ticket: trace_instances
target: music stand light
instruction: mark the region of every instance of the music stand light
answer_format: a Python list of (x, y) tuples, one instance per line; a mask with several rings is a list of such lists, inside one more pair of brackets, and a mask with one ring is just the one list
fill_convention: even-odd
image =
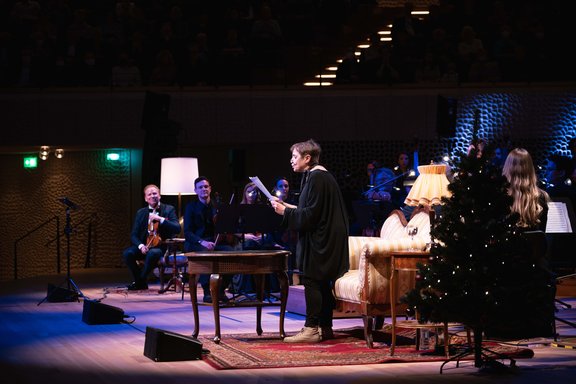
[(182, 227), (181, 195), (195, 195), (194, 186), (195, 179), (199, 176), (198, 163), (198, 159), (191, 157), (173, 157), (161, 159), (161, 174), (160, 189), (161, 195), (178, 195), (178, 215), (179, 221)]

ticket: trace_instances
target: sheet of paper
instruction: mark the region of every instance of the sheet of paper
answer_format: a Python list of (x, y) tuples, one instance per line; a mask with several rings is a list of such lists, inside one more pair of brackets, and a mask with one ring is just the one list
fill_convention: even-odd
[(257, 176), (253, 176), (255, 177), (248, 177), (266, 197), (269, 200), (273, 199), (271, 194), (268, 190), (263, 184)]
[(568, 211), (565, 203), (559, 202), (549, 202), (548, 207), (549, 209), (547, 219), (546, 233), (572, 233), (572, 230), (570, 220), (568, 216)]

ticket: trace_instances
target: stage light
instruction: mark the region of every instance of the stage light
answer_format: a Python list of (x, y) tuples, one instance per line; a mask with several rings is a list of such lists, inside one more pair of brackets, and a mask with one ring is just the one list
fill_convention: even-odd
[(109, 161), (118, 161), (120, 159), (120, 155), (119, 153), (111, 152), (112, 153), (107, 153), (106, 158)]
[(45, 160), (47, 160), (50, 150), (50, 147), (48, 146), (41, 146), (41, 151), (40, 149), (39, 155), (40, 159)]
[(28, 157), (24, 157), (24, 168), (30, 169), (31, 168), (37, 168), (38, 164), (38, 158), (35, 156), (30, 156)]
[(55, 152), (55, 157), (59, 159), (63, 158), (64, 154), (64, 150), (60, 148), (61, 149), (56, 149)]

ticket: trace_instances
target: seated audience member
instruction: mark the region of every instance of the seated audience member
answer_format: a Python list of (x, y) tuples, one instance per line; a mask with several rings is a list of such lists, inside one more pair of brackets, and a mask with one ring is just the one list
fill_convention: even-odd
[(400, 208), (404, 206), (404, 201), (410, 190), (417, 175), (418, 159), (418, 153), (416, 150), (413, 155), (414, 159), (414, 164), (411, 163), (409, 154), (406, 152), (399, 152), (397, 159), (397, 163), (393, 169), (396, 178), (391, 194), (391, 198), (396, 207)]
[[(150, 184), (144, 188), (144, 196), (147, 206), (139, 209), (136, 214), (130, 237), (131, 241), (131, 245), (123, 251), (123, 259), (132, 274), (133, 282), (128, 286), (128, 290), (137, 290), (148, 289), (147, 279), (149, 275), (157, 266), (160, 259), (166, 252), (166, 246), (161, 240), (171, 238), (180, 232), (181, 228), (174, 207), (170, 205), (160, 203), (161, 196), (159, 188), (155, 185)], [(138, 265), (137, 260), (144, 260), (144, 264), (141, 269)]]
[(395, 177), (393, 172), (390, 168), (381, 167), (379, 163), (375, 161), (373, 161), (368, 164), (367, 169), (369, 180), (368, 189), (363, 194), (366, 199), (370, 200), (387, 201), (391, 201), (391, 193), (393, 186), (392, 179)]

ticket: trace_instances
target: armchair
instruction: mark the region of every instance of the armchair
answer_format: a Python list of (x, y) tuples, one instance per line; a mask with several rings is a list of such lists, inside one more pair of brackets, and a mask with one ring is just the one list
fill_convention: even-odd
[[(416, 212), (409, 222), (419, 227), (419, 233), (412, 241), (405, 231), (406, 220), (400, 211), (394, 211), (384, 223), (381, 232), (381, 237), (373, 237), (353, 236), (349, 237), (350, 270), (335, 282), (334, 293), (338, 306), (344, 311), (355, 311), (363, 316), (364, 332), (366, 343), (369, 348), (373, 348), (373, 337), (372, 332), (375, 327), (375, 318), (391, 315), (390, 278), (392, 274), (390, 252), (414, 249), (424, 249), (429, 241), (429, 228), (430, 224), (428, 212)], [(397, 299), (408, 292), (413, 285), (414, 275), (399, 273), (397, 277)]]

